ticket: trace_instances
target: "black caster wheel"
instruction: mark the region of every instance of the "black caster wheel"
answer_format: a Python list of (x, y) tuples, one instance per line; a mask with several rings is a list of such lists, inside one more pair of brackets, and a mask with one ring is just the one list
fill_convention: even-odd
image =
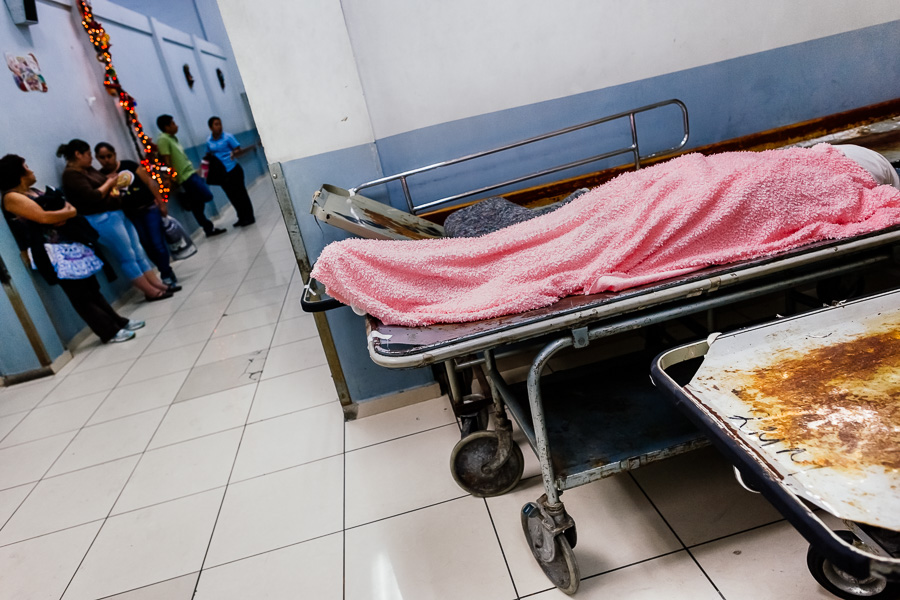
[(498, 434), (493, 431), (478, 431), (460, 440), (453, 449), (450, 460), (450, 467), (453, 478), (462, 489), (476, 497), (491, 497), (501, 495), (513, 489), (521, 479), (524, 469), (524, 457), (517, 443), (512, 442), (508, 459), (496, 472), (491, 473), (485, 472), (484, 467), (494, 460), (499, 446)]
[(485, 407), (472, 414), (460, 415), (460, 421), (461, 437), (464, 438), (478, 431), (483, 431), (487, 429), (490, 420), (489, 411), (489, 407)]
[[(847, 600), (856, 600), (862, 598), (874, 600), (897, 600), (900, 596), (900, 585), (896, 582), (889, 582), (881, 578), (872, 576), (862, 579), (855, 578), (834, 565), (817, 551), (814, 547), (810, 546), (807, 555), (807, 566), (812, 576), (822, 587), (835, 596)], [(849, 531), (842, 530), (834, 532), (845, 541), (852, 544), (859, 540)]]
[(525, 505), (521, 512), (521, 520), (524, 534), (527, 542), (536, 560), (550, 581), (559, 589), (570, 596), (577, 591), (580, 583), (580, 574), (577, 562), (568, 538), (569, 531), (574, 532), (574, 526), (554, 536), (551, 543), (553, 547), (547, 547), (547, 543), (544, 526), (542, 522), (540, 509), (538, 505), (530, 502)]

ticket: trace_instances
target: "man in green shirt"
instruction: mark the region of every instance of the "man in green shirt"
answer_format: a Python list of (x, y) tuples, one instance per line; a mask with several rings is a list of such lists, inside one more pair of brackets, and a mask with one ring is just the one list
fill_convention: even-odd
[(191, 212), (208, 237), (218, 235), (226, 231), (222, 228), (216, 228), (204, 213), (205, 204), (214, 197), (205, 182), (197, 172), (175, 135), (178, 131), (178, 127), (171, 115), (164, 114), (157, 117), (157, 125), (161, 132), (156, 142), (160, 159), (176, 172), (175, 183), (181, 187), (180, 197), (182, 202)]

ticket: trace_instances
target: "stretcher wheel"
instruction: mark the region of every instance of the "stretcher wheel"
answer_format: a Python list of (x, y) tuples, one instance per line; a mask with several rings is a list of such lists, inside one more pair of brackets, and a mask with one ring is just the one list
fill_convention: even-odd
[(499, 437), (495, 431), (477, 431), (459, 441), (453, 449), (450, 460), (450, 467), (453, 478), (462, 489), (476, 497), (491, 497), (501, 495), (513, 489), (521, 479), (524, 469), (524, 457), (520, 448), (514, 441), (511, 445), (509, 456), (506, 462), (494, 473), (485, 472), (484, 467), (495, 459), (499, 445)]
[(537, 504), (530, 502), (525, 504), (520, 514), (524, 534), (527, 542), (536, 560), (550, 581), (559, 589), (570, 596), (577, 591), (580, 583), (580, 574), (578, 565), (567, 535), (570, 529), (574, 531), (574, 527), (552, 537), (552, 548), (545, 547), (547, 543), (547, 534), (541, 519), (540, 509)]
[(489, 413), (489, 409), (487, 406), (472, 414), (468, 414), (460, 415), (460, 422), (461, 436), (464, 438), (477, 431), (482, 431), (487, 429), (490, 421)]
[[(858, 579), (846, 573), (818, 552), (814, 547), (810, 546), (807, 556), (807, 566), (814, 579), (829, 592), (839, 598), (850, 600), (865, 598), (876, 600), (895, 600), (900, 597), (900, 585), (895, 582), (889, 582), (882, 578), (873, 576), (863, 579)], [(849, 531), (841, 530), (834, 533), (850, 544), (858, 543), (857, 538)]]

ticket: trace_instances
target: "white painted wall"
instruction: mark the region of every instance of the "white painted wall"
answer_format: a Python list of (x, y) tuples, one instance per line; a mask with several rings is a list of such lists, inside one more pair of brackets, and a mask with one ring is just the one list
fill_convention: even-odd
[(559, 0), (551, 3), (544, 0), (459, 0), (439, 3), (416, 0), (344, 0), (343, 4), (376, 139), (436, 124), (617, 85), (899, 19), (900, 2), (893, 0), (854, 2), (843, 0), (676, 0)]
[(364, 144), (374, 140), (339, 0), (305, 0), (298, 2), (287, 0), (219, 0), (220, 9), (269, 162), (284, 161)]
[(218, 0), (269, 160), (284, 161), (328, 152), (441, 123), (599, 89), (900, 19), (900, 1), (888, 0), (853, 2), (846, 0), (678, 0), (511, 0), (436, 2), (417, 0), (258, 0)]

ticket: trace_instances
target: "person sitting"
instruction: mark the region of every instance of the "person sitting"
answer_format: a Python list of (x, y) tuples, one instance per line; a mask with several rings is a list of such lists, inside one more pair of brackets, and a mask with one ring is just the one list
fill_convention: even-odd
[(103, 296), (95, 275), (102, 267), (102, 262), (92, 247), (98, 236), (86, 221), (77, 215), (77, 210), (59, 194), (54, 198), (34, 188), (37, 179), (22, 157), (9, 154), (0, 159), (0, 189), (2, 210), (20, 249), (30, 253), (33, 264), (48, 284), (60, 286), (77, 313), (104, 343), (124, 342), (135, 337), (135, 330), (145, 327), (144, 321), (130, 320), (116, 313)]
[(221, 119), (214, 115), (207, 121), (211, 133), (206, 142), (207, 152), (218, 160), (221, 165), (220, 182), (214, 184), (212, 160), (210, 166), (210, 174), (207, 178), (207, 183), (214, 185), (220, 185), (236, 211), (238, 221), (234, 223), (235, 228), (255, 224), (255, 217), (253, 207), (245, 183), (244, 171), (235, 158), (245, 151), (233, 135), (224, 131)]
[(60, 145), (56, 154), (65, 158), (66, 166), (62, 176), (63, 190), (67, 198), (74, 206), (100, 234), (100, 241), (118, 261), (122, 270), (136, 288), (143, 293), (147, 301), (155, 301), (170, 298), (181, 286), (167, 286), (157, 276), (141, 245), (139, 237), (134, 227), (125, 217), (121, 209), (122, 205), (117, 186), (118, 173), (102, 174), (92, 166), (93, 159), (90, 146), (84, 140), (74, 139), (68, 143)]
[(163, 217), (167, 215), (166, 203), (159, 191), (159, 187), (151, 178), (147, 170), (137, 162), (129, 160), (118, 160), (115, 148), (107, 142), (99, 142), (94, 149), (96, 157), (101, 166), (100, 172), (105, 175), (125, 173), (125, 179), (131, 178), (130, 185), (119, 190), (124, 214), (135, 227), (142, 245), (150, 259), (159, 270), (162, 282), (171, 287), (178, 282), (170, 263), (170, 256), (165, 238)]

